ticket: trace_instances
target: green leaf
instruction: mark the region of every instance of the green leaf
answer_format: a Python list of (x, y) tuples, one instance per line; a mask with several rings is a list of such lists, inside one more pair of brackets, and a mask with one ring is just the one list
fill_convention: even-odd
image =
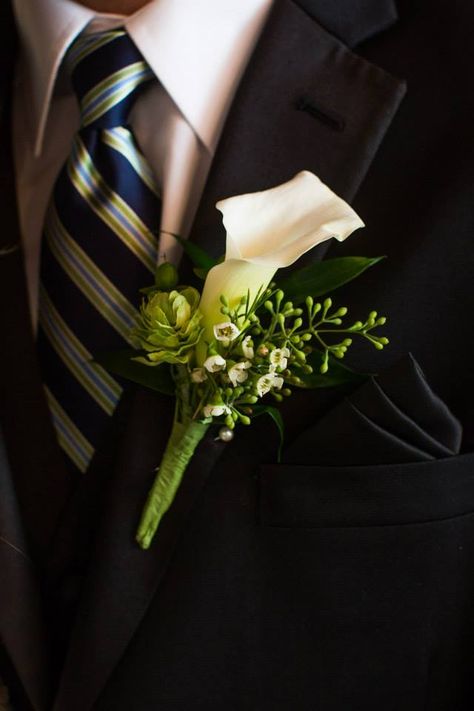
[(361, 384), (371, 375), (356, 372), (335, 358), (329, 357), (329, 368), (327, 373), (323, 375), (318, 371), (323, 361), (322, 354), (320, 351), (314, 350), (307, 359), (307, 363), (313, 367), (313, 374), (298, 375), (303, 382), (302, 388), (313, 389), (330, 387), (348, 384)]
[(207, 271), (209, 270), (219, 262), (196, 244), (177, 235), (173, 233), (173, 236), (179, 243), (196, 268)]
[(329, 293), (356, 278), (366, 270), (381, 261), (384, 257), (369, 258), (363, 257), (338, 257), (309, 265), (287, 276), (280, 281), (277, 278), (277, 286), (284, 291), (286, 298), (296, 303), (302, 303), (308, 295), (318, 297)]
[(279, 434), (279, 439), (278, 456), (277, 461), (280, 462), (281, 460), (282, 449), (284, 442), (284, 422), (282, 416), (280, 412), (277, 408), (271, 406), (265, 405), (257, 405), (253, 406), (253, 410), (254, 416), (259, 416), (263, 414), (267, 414), (272, 418), (274, 422), (277, 427)]
[(171, 375), (169, 365), (165, 364), (157, 366), (149, 366), (138, 363), (131, 359), (137, 356), (138, 351), (131, 349), (127, 349), (117, 351), (102, 353), (95, 358), (95, 362), (102, 366), (107, 371), (143, 386), (166, 395), (175, 395), (175, 388)]

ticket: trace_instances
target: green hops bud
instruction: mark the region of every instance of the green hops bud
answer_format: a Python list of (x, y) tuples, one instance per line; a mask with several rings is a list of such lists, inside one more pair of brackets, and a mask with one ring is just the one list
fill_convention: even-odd
[(155, 274), (155, 284), (161, 291), (170, 291), (175, 288), (178, 283), (178, 272), (175, 266), (168, 262), (164, 262), (157, 267)]
[(283, 397), (282, 395), (278, 393), (272, 392), (272, 394), (274, 398), (277, 402), (281, 402), (283, 401)]
[(228, 307), (229, 305), (227, 297), (225, 295), (221, 294), (219, 298), (219, 299), (223, 306)]
[(353, 344), (351, 343), (353, 342), (351, 338), (346, 338), (345, 340), (344, 338), (343, 345), (346, 347), (348, 347)]
[(323, 304), (326, 311), (330, 309), (332, 305), (332, 299), (328, 297), (324, 300)]
[(327, 373), (329, 368), (328, 365), (327, 361), (323, 362), (319, 369), (321, 374), (323, 374), (323, 375)]
[(337, 312), (337, 316), (343, 316), (347, 315), (348, 311), (347, 307), (340, 307)]
[(231, 417), (234, 423), (235, 422), (239, 419), (239, 414), (235, 411), (234, 411), (227, 417)]
[(196, 343), (199, 339), (203, 329), (201, 324), (202, 316), (199, 310), (199, 304), (200, 296), (198, 291), (191, 287), (179, 287), (170, 291), (154, 291), (141, 303), (140, 312), (137, 324), (132, 333), (133, 345), (146, 352), (140, 361), (148, 364), (157, 365), (164, 362), (172, 364), (185, 364), (192, 358)]
[(387, 318), (383, 316), (377, 319), (377, 325), (378, 325), (382, 326), (386, 324), (387, 320)]
[(306, 333), (302, 335), (301, 338), (304, 342), (307, 342), (311, 340), (312, 338), (312, 334), (308, 333)]
[(302, 371), (306, 374), (312, 374), (313, 372), (313, 367), (308, 364), (304, 364), (302, 367)]
[(384, 347), (383, 344), (377, 341), (374, 341), (373, 343), (375, 348), (378, 350), (383, 350)]
[(303, 325), (303, 320), (300, 318), (295, 319), (293, 326), (295, 330), (299, 328)]
[(386, 337), (381, 337), (379, 340), (382, 345), (384, 345), (384, 346), (389, 344), (389, 339)]
[(240, 417), (240, 422), (244, 425), (249, 425), (251, 424), (251, 420), (250, 417), (241, 414)]
[(230, 429), (234, 429), (235, 424), (232, 415), (228, 414), (225, 419), (225, 423)]
[(231, 388), (226, 388), (224, 392), (226, 398), (231, 398), (234, 394), (233, 389)]
[(264, 306), (269, 312), (273, 314), (274, 312), (273, 303), (269, 300), (268, 300), (264, 302)]
[(306, 361), (306, 354), (301, 350), (294, 349), (294, 353), (297, 360), (303, 363)]
[(291, 389), (287, 388), (283, 388), (285, 389), (282, 389), (281, 393), (284, 397), (288, 397), (291, 396), (292, 392)]
[(305, 302), (307, 307), (310, 311), (312, 309), (314, 301), (313, 297), (309, 296), (307, 296)]
[(289, 301), (285, 303), (283, 308), (284, 312), (292, 311), (293, 309), (293, 302)]

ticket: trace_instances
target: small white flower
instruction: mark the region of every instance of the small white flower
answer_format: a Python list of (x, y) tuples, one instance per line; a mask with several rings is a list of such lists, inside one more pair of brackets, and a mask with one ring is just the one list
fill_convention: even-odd
[(202, 367), (198, 367), (200, 368), (194, 368), (191, 373), (191, 380), (196, 383), (200, 383), (204, 382), (207, 378), (207, 376), (204, 368)]
[(273, 389), (277, 389), (278, 390), (282, 388), (284, 383), (284, 379), (273, 372), (269, 372), (268, 374), (262, 376), (258, 379), (256, 385), (258, 397), (262, 397)]
[(228, 376), (231, 382), (234, 387), (241, 383), (245, 382), (248, 377), (248, 373), (246, 372), (252, 365), (250, 361), (246, 361), (235, 363), (228, 371)]
[(288, 359), (290, 356), (290, 350), (286, 347), (284, 348), (277, 348), (271, 351), (269, 360), (271, 365), (274, 369), (283, 370), (287, 368)]
[(225, 414), (230, 414), (231, 411), (229, 407), (223, 403), (221, 404), (208, 404), (203, 407), (203, 413), (205, 417), (219, 417)]
[(224, 369), (226, 365), (226, 361), (222, 356), (218, 355), (208, 356), (203, 365), (205, 369), (209, 372), (213, 373), (218, 372)]
[(254, 354), (253, 341), (252, 342), (251, 336), (246, 336), (243, 340), (241, 346), (242, 344), (242, 352), (245, 358), (249, 359), (253, 359), (254, 358)]
[(213, 329), (216, 340), (229, 342), (234, 340), (240, 335), (240, 331), (234, 323), (230, 322), (225, 322), (214, 325)]

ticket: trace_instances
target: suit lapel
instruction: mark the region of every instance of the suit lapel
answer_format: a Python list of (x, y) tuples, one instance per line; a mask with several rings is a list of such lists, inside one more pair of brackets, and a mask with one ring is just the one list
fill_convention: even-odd
[[(312, 170), (344, 197), (351, 199), (360, 184), (404, 93), (403, 84), (356, 56), (289, 0), (277, 0), (264, 32), (241, 83), (221, 139), (190, 237), (217, 256), (224, 251), (224, 235), (219, 214), (213, 205), (221, 197), (270, 187), (286, 180), (302, 168)], [(93, 555), (54, 711), (87, 711), (91, 709), (134, 633), (158, 587), (173, 554), (181, 529), (223, 448), (210, 434), (199, 448), (171, 510), (167, 513), (151, 551), (144, 553), (134, 544), (134, 531), (146, 493), (165, 444), (172, 417), (172, 403), (140, 390), (125, 407), (115, 459), (115, 471), (109, 480), (107, 497)]]
[(62, 471), (37, 368), (24, 272), (15, 194), (10, 134), (11, 86), (16, 50), (16, 37), (10, 6), (6, 2), (0, 12), (1, 41), (3, 56), (2, 75), (0, 85), (0, 129), (4, 145), (0, 167), (0, 212), (2, 220), (0, 234), (0, 318), (3, 340), (0, 352), (0, 433), (2, 440), (0, 463), (0, 566), (2, 573), (0, 608), (0, 638), (24, 688), (26, 694), (35, 709), (46, 709), (51, 692), (47, 637), (43, 620), (39, 580), (59, 511), (67, 495), (67, 483)]

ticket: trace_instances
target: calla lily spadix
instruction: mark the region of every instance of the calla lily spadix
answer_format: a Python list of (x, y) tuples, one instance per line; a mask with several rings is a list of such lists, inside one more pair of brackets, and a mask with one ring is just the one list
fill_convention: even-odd
[(249, 292), (251, 301), (257, 294), (259, 289), (267, 287), (278, 269), (291, 265), (302, 255), (320, 243), (332, 238), (343, 241), (355, 230), (365, 225), (352, 208), (310, 171), (302, 171), (288, 182), (264, 191), (236, 196), (219, 201), (216, 206), (222, 213), (227, 235), (225, 261), (211, 269), (207, 276), (199, 307), (203, 315), (204, 339), (209, 342), (213, 336), (213, 325), (223, 320), (220, 298), (223, 294), (227, 299), (231, 308), (235, 308), (241, 298)]

